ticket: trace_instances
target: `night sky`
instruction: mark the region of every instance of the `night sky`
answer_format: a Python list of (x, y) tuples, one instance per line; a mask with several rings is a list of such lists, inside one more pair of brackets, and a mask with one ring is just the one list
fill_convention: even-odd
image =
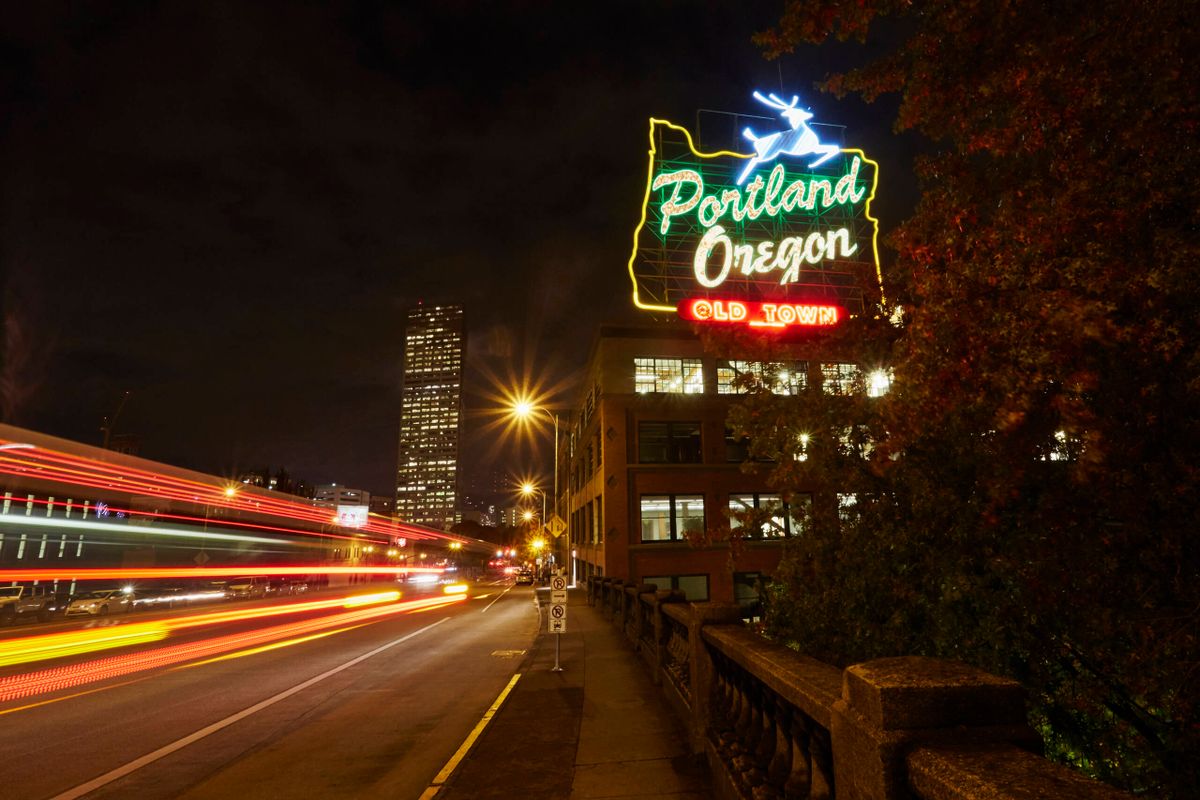
[(625, 266), (644, 188), (648, 116), (691, 124), (699, 107), (755, 113), (751, 92), (758, 88), (800, 93), (819, 121), (847, 125), (847, 141), (881, 161), (881, 194), (875, 207), (885, 233), (910, 212), (914, 199), (910, 138), (891, 134), (896, 101), (839, 100), (812, 90), (813, 81), (865, 59), (880, 43), (807, 48), (777, 62), (766, 62), (749, 37), (777, 20), (782, 3), (262, 3), (260, 2), (26, 3), (6, 9), (0, 28), (2, 195), (0, 254), (7, 279), (4, 411), (8, 423), (99, 444), (101, 419), (131, 392), (115, 430), (140, 436), (145, 457), (225, 475), (270, 464), (307, 479), (391, 492), (396, 457), (404, 310), (419, 301), (465, 303), (469, 341), (464, 468), (469, 476), (489, 466), (527, 471), (531, 453), (488, 447), (483, 430), (493, 385), (523, 376), (559, 388), (565, 406), (598, 322), (635, 319)]

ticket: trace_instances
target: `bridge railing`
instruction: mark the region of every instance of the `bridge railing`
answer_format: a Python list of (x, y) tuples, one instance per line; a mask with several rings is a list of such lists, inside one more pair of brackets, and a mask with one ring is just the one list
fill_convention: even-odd
[(741, 610), (733, 604), (688, 603), (682, 594), (607, 578), (588, 580), (587, 599), (623, 633), (686, 726), (693, 751), (708, 757), (717, 797), (760, 800), (768, 798), (800, 798), (852, 800), (970, 800), (977, 797), (1129, 800), (1130, 796), (1042, 758), (1040, 737), (1025, 722), (1024, 691), (1019, 684), (958, 662), (918, 657), (879, 659), (843, 669), (812, 659), (749, 631), (741, 622)]

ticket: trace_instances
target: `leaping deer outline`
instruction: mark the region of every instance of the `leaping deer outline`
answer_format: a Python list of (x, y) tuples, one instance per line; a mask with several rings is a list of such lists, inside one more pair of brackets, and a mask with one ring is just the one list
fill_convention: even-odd
[(755, 90), (754, 97), (767, 106), (778, 110), (791, 127), (791, 131), (781, 131), (759, 137), (747, 126), (742, 134), (754, 144), (755, 153), (738, 179), (736, 184), (741, 185), (752, 171), (760, 164), (775, 160), (780, 155), (800, 156), (811, 153), (823, 154), (819, 158), (807, 166), (811, 168), (819, 165), (841, 151), (837, 145), (820, 143), (817, 134), (806, 124), (814, 115), (798, 106), (799, 98), (794, 95), (789, 105), (773, 93), (765, 97)]

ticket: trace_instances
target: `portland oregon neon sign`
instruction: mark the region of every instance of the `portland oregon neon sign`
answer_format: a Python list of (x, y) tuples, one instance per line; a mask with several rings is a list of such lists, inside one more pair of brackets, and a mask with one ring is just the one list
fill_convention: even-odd
[(741, 132), (752, 153), (730, 149), (700, 150), (687, 129), (664, 120), (650, 119), (650, 161), (640, 223), (637, 227), (629, 267), (635, 305), (650, 312), (672, 312), (693, 322), (735, 324), (766, 328), (818, 328), (832, 326), (881, 297), (877, 249), (877, 221), (869, 214), (878, 179), (878, 165), (861, 151), (834, 144), (835, 130), (816, 130), (808, 124), (813, 115), (793, 96), (790, 101), (756, 92), (753, 98), (783, 119), (779, 131), (758, 133), (748, 124)]

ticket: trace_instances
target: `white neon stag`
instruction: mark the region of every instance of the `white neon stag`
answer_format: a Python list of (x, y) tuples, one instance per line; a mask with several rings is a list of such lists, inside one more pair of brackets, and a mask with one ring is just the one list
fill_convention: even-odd
[(752, 94), (760, 102), (779, 111), (791, 127), (791, 131), (781, 131), (759, 137), (748, 127), (744, 129), (743, 135), (754, 144), (756, 154), (749, 162), (737, 181), (739, 186), (758, 165), (772, 161), (781, 155), (800, 156), (813, 153), (822, 155), (808, 167), (816, 167), (838, 153), (840, 149), (837, 145), (821, 143), (817, 135), (806, 123), (814, 116), (809, 112), (798, 107), (799, 97), (794, 95), (789, 105), (772, 93), (766, 97), (756, 91)]

